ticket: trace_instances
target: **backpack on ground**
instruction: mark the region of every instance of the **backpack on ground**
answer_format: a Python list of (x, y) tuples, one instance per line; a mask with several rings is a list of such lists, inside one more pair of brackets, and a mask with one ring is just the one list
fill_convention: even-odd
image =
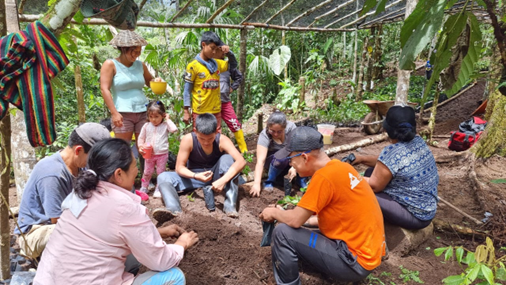
[(485, 129), (487, 122), (478, 117), (472, 117), (472, 118), (463, 122), (459, 126), (459, 131), (455, 131), (451, 132), (451, 136), (449, 141), (448, 148), (452, 150), (459, 151), (463, 151), (469, 149), (479, 138), (482, 133)]

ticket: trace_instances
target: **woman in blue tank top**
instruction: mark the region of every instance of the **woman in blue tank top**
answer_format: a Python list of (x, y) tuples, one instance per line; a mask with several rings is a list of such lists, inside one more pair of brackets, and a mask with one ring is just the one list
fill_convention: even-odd
[(141, 55), (141, 46), (147, 45), (147, 42), (140, 36), (133, 31), (125, 30), (117, 34), (110, 43), (120, 50), (120, 54), (117, 58), (106, 60), (102, 66), (100, 74), (100, 78), (101, 92), (105, 102), (111, 113), (112, 128), (115, 134), (115, 137), (123, 139), (129, 142), (132, 138), (133, 133), (138, 137), (143, 126), (146, 122), (146, 105), (148, 101), (142, 90), (145, 84), (148, 87), (153, 77), (148, 70), (145, 64), (136, 59)]

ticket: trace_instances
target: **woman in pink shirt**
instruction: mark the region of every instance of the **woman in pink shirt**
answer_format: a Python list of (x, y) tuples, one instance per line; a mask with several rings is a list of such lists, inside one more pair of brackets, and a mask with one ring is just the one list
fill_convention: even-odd
[[(140, 197), (130, 192), (138, 172), (135, 160), (127, 142), (120, 139), (107, 139), (96, 143), (89, 152), (88, 163), (89, 169), (81, 174), (77, 179), (74, 190), (62, 203), (62, 214), (44, 252), (33, 285), (62, 284), (123, 284), (127, 285), (158, 284), (185, 284), (184, 274), (177, 266), (184, 255), (184, 251), (195, 244), (198, 240), (197, 234), (192, 231), (186, 232), (176, 224), (156, 229), (151, 221), (146, 208), (140, 204)], [(126, 256), (134, 254), (137, 260), (153, 271), (149, 271), (136, 277), (132, 274), (124, 271)], [(178, 237), (174, 244), (166, 244), (161, 238)]]

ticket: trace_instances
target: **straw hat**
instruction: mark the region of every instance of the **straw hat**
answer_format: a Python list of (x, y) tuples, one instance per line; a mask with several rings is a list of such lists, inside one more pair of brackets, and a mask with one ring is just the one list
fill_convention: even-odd
[(108, 43), (116, 47), (125, 47), (142, 46), (146, 46), (148, 43), (141, 36), (134, 32), (129, 30), (122, 30)]

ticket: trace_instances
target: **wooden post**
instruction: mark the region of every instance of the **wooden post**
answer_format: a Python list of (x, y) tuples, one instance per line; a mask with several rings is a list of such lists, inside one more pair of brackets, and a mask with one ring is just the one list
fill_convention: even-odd
[(240, 122), (242, 121), (243, 113), (244, 94), (245, 88), (245, 83), (247, 79), (247, 71), (246, 67), (247, 53), (247, 29), (242, 29), (240, 33), (240, 57), (239, 70), (243, 75), (243, 80), (240, 85), (238, 89), (237, 96), (237, 101), (236, 110), (238, 121)]
[(261, 111), (258, 115), (257, 120), (257, 134), (260, 134), (262, 132), (263, 128), (263, 114)]
[(77, 97), (78, 115), (79, 123), (84, 123), (86, 122), (85, 115), (85, 108), (84, 95), (82, 81), (82, 77), (80, 67), (79, 65), (75, 65), (74, 73), (75, 77), (75, 82)]
[[(429, 128), (429, 132), (428, 143), (432, 143), (433, 134), (435, 127), (436, 122), (437, 108), (439, 97), (440, 91), (439, 84), (437, 84), (435, 97), (434, 97), (433, 101), (433, 105), (431, 111), (431, 116), (430, 116), (428, 128)], [(424, 114), (420, 113), (420, 118), (422, 118)], [(421, 119), (420, 122), (422, 121)]]
[(360, 101), (362, 100), (362, 96), (364, 89), (363, 87), (364, 83), (364, 73), (365, 73), (364, 69), (367, 65), (368, 42), (369, 37), (370, 36), (366, 35), (363, 42), (363, 49), (362, 53), (361, 62), (358, 75), (358, 82), (356, 86), (356, 96), (355, 101), (359, 102)]
[(305, 101), (305, 82), (306, 80), (304, 76), (302, 76), (299, 78), (300, 94), (300, 99), (299, 104), (303, 104), (301, 103)]
[[(0, 144), (0, 193), (7, 199), (9, 199), (9, 186), (10, 164), (9, 156), (11, 152), (11, 144), (10, 139), (11, 131), (10, 116), (8, 112), (0, 123), (0, 135), (1, 139)], [(0, 280), (10, 279), (10, 237), (9, 214), (8, 215), (9, 205), (5, 205), (0, 198)], [(7, 35), (7, 28), (6, 17), (7, 17), (5, 1), (0, 0), (0, 37)]]
[[(411, 70), (401, 70), (399, 67), (398, 72), (398, 76), (396, 94), (395, 104), (406, 104), (408, 100), (409, 83)], [(406, 8), (405, 19), (409, 18), (408, 17), (416, 7), (418, 0), (406, 0)], [(437, 76), (439, 75), (434, 75)]]
[[(356, 84), (357, 83), (356, 79), (357, 58), (358, 42), (358, 30), (356, 30), (355, 33), (355, 37), (354, 54), (353, 72), (352, 82)], [(359, 7), (358, 0), (356, 3), (356, 9), (358, 12)]]
[(383, 69), (381, 61), (382, 49), (382, 25), (377, 26), (377, 33), (375, 38), (373, 58), (372, 77), (371, 81), (372, 80), (382, 79), (382, 75)]

